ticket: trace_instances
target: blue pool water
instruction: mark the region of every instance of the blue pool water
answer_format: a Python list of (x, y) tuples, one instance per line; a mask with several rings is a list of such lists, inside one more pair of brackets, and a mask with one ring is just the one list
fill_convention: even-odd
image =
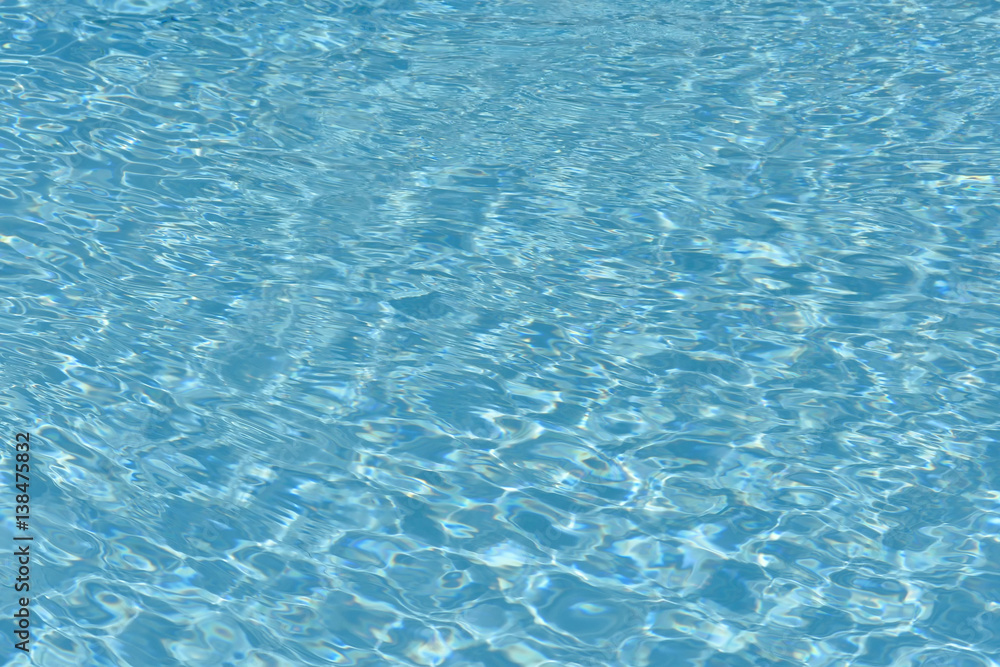
[[(1000, 662), (1000, 271), (1000, 5), (985, 0), (765, 1), (518, 0), (4, 1), (0, 15), (0, 411), (4, 428), (3, 617), (14, 613), (13, 433), (32, 432), (32, 662), (49, 667), (388, 665), (463, 667), (997, 666)], [(3, 663), (29, 663), (4, 631)]]

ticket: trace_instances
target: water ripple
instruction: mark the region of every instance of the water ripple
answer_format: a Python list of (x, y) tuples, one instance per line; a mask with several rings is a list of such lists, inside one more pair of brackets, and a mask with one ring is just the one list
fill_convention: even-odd
[(924, 665), (998, 665), (997, 435), (998, 287), (995, 12), (983, 3), (707, 3), (352, 0), (244, 3), (197, 0), (91, 0), (48, 4), (9, 2), (0, 18), (0, 317), (5, 318), (1, 402), (8, 422), (33, 433), (38, 622), (33, 661), (47, 665)]

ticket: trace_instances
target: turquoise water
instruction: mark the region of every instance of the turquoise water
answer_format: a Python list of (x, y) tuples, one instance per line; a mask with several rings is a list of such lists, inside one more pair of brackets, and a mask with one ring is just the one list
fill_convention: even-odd
[[(1000, 307), (1000, 170), (1000, 5), (983, 0), (908, 2), (645, 2), (634, 0), (244, 2), (141, 0), (2, 3), (0, 54), (0, 404), (5, 439), (32, 432), (33, 664), (96, 666), (430, 665), (452, 667), (995, 666), (1000, 664)], [(11, 619), (13, 557), (4, 556), (3, 614)], [(4, 631), (3, 662), (28, 664)], [(11, 489), (14, 445), (3, 449), (2, 480)], [(16, 535), (10, 491), (0, 541)]]

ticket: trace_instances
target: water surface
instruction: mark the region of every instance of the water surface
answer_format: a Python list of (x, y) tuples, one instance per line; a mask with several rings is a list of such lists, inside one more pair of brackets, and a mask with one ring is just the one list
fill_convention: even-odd
[[(0, 409), (8, 434), (29, 428), (37, 439), (33, 488), (35, 665), (102, 665), (793, 666), (983, 667), (1000, 663), (998, 336), (999, 10), (990, 2), (653, 2), (637, 0), (264, 2), (93, 0), (86, 2), (4, 2), (0, 56)], [(26, 663), (5, 643), (6, 663)]]

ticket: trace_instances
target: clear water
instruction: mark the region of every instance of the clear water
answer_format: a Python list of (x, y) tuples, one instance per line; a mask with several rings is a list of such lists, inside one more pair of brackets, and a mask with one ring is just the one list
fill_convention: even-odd
[[(873, 1), (406, 0), (261, 2), (93, 0), (86, 2), (3, 2), (0, 53), (0, 408), (7, 440), (19, 429), (34, 433), (34, 665), (57, 666), (405, 665), (478, 666), (983, 666), (1000, 664), (1000, 307), (1000, 170), (1000, 5), (983, 0)], [(3, 662), (27, 664), (4, 632)], [(2, 474), (9, 490), (13, 447), (5, 447)], [(16, 598), (8, 586), (1, 603), (8, 620)], [(8, 511), (0, 540), (16, 532)]]

